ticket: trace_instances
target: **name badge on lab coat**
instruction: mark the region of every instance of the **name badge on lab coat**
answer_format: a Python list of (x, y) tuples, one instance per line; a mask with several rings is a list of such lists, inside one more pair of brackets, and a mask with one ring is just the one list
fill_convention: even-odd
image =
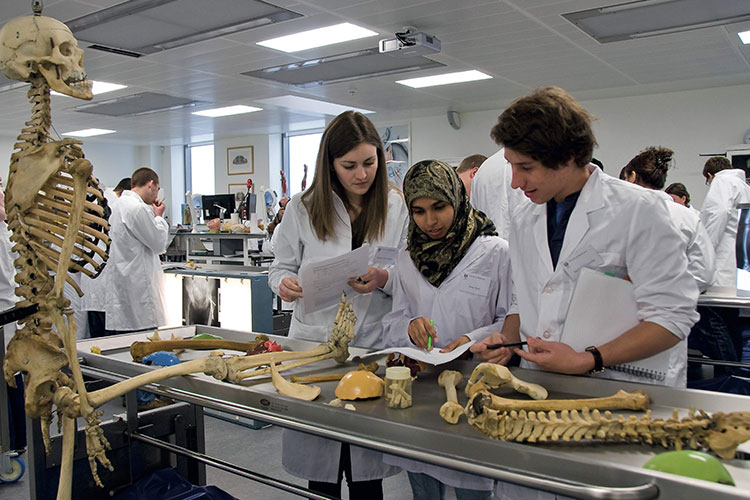
[(373, 261), (373, 266), (384, 268), (395, 264), (398, 254), (398, 249), (395, 247), (391, 247), (379, 246), (376, 251)]
[(463, 273), (463, 281), (461, 284), (460, 290), (478, 296), (486, 297), (489, 291), (490, 284), (490, 280), (488, 277), (473, 273)]

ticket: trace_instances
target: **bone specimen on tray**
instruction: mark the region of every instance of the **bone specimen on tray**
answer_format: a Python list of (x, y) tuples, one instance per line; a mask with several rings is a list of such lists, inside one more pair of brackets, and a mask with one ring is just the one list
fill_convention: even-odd
[(526, 382), (519, 379), (514, 376), (506, 366), (491, 363), (480, 363), (473, 371), (468, 381), (465, 389), (467, 397), (471, 398), (477, 391), (485, 391), (502, 386), (508, 385), (515, 390), (528, 395), (535, 400), (542, 400), (547, 398), (548, 394), (546, 389), (540, 385)]
[(464, 414), (464, 409), (458, 402), (456, 388), (462, 380), (462, 376), (460, 372), (452, 370), (445, 370), (439, 375), (438, 384), (445, 389), (446, 397), (446, 401), (441, 407), (439, 411), (441, 417), (450, 424), (457, 424), (460, 416)]
[[(341, 380), (348, 372), (343, 373), (315, 376), (294, 376), (290, 377), (291, 382), (298, 383), (314, 383)], [(358, 370), (364, 371), (368, 371), (373, 373), (377, 371), (378, 367), (378, 362), (373, 362), (367, 365), (360, 363)]]
[(691, 409), (688, 416), (680, 419), (676, 409), (670, 419), (652, 419), (651, 409), (641, 416), (633, 415), (613, 414), (609, 411), (602, 412), (584, 407), (580, 410), (545, 411), (509, 410), (498, 411), (491, 407), (491, 399), (484, 393), (477, 393), (466, 407), (469, 423), (480, 431), (494, 439), (533, 443), (591, 440), (606, 442), (640, 443), (678, 449), (687, 448), (695, 449), (700, 447), (710, 449), (722, 458), (729, 459), (733, 458), (738, 445), (750, 439), (750, 412), (718, 413), (711, 416), (700, 410)]
[(276, 365), (273, 362), (270, 367), (272, 378), (272, 382), (275, 389), (282, 395), (308, 401), (313, 401), (320, 393), (322, 389), (318, 386), (312, 386), (294, 383), (285, 380), (278, 372)]
[(279, 372), (327, 359), (333, 359), (339, 363), (345, 362), (349, 356), (348, 345), (354, 337), (354, 326), (357, 320), (352, 303), (347, 301), (345, 295), (342, 293), (336, 317), (334, 321), (331, 335), (327, 342), (309, 350), (294, 352), (272, 352), (252, 356), (234, 357), (227, 360), (228, 372), (228, 380), (237, 383), (245, 379), (270, 374), (269, 364), (281, 362), (284, 363), (276, 368)]
[(338, 399), (344, 400), (367, 399), (380, 397), (383, 393), (384, 381), (372, 372), (365, 370), (355, 370), (347, 373), (342, 377), (335, 390), (335, 394)]
[(182, 349), (204, 350), (221, 349), (225, 349), (241, 351), (253, 350), (258, 346), (269, 340), (269, 336), (260, 333), (253, 341), (247, 342), (238, 342), (221, 339), (185, 339), (159, 340), (147, 342), (138, 341), (131, 343), (130, 352), (134, 361), (139, 362), (147, 355), (159, 351), (166, 351)]
[(562, 410), (603, 409), (646, 410), (649, 406), (649, 397), (642, 391), (637, 389), (630, 393), (620, 390), (612, 396), (599, 398), (577, 399), (537, 400), (524, 400), (505, 398), (490, 393), (486, 391), (475, 392), (469, 401), (470, 405), (475, 398), (483, 398), (483, 404), (487, 404), (487, 399), (491, 408), (497, 411), (526, 410), (540, 410), (544, 411), (551, 410), (558, 411)]

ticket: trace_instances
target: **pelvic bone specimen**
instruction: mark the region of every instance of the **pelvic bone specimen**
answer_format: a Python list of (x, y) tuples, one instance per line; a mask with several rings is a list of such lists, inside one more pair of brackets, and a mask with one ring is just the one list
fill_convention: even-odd
[[(329, 342), (309, 351), (293, 353), (280, 352), (224, 359), (215, 353), (205, 358), (158, 369), (94, 392), (86, 392), (77, 356), (73, 315), (69, 300), (63, 298), (63, 285), (67, 281), (78, 294), (83, 294), (67, 272), (81, 272), (94, 278), (102, 269), (93, 256), (106, 261), (109, 242), (106, 219), (108, 210), (89, 161), (85, 159), (78, 140), (70, 139), (54, 141), (48, 136), (51, 125), (50, 88), (76, 98), (91, 99), (91, 86), (82, 67), (82, 52), (68, 27), (56, 20), (38, 15), (11, 20), (0, 31), (0, 67), (7, 77), (31, 83), (28, 96), (33, 106), (32, 117), (20, 134), (13, 153), (5, 199), (13, 250), (18, 252), (15, 294), (23, 298), (17, 306), (39, 305), (38, 312), (21, 321), (23, 326), (9, 343), (3, 370), (7, 382), (13, 386), (15, 373), (26, 372), (26, 412), (32, 418), (40, 418), (46, 451), (50, 450), (49, 426), (52, 420), (53, 405), (57, 407), (58, 421), (62, 420), (63, 444), (58, 499), (69, 499), (71, 495), (76, 419), (82, 416), (86, 422), (86, 445), (93, 477), (101, 487), (96, 462), (112, 470), (104, 451), (110, 447), (99, 426), (101, 413), (95, 410), (108, 401), (142, 386), (176, 376), (202, 372), (221, 380), (240, 381), (244, 378), (268, 373), (268, 369), (243, 374), (247, 369), (291, 359), (300, 360), (278, 369), (289, 368), (331, 357), (342, 363), (348, 358), (348, 343), (354, 336), (352, 324), (356, 320), (351, 305), (343, 298)], [(70, 367), (72, 378), (61, 371), (66, 365)]]

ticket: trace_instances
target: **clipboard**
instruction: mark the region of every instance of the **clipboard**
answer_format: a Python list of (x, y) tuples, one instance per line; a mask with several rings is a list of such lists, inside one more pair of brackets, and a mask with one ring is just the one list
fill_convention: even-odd
[[(568, 310), (560, 341), (567, 344), (577, 351), (582, 351), (589, 345), (600, 345), (614, 339), (638, 324), (638, 309), (634, 294), (634, 285), (629, 281), (586, 268), (582, 268)], [(666, 379), (669, 363), (671, 348), (651, 357), (620, 365), (608, 366), (607, 369), (623, 372), (655, 382), (662, 382)]]

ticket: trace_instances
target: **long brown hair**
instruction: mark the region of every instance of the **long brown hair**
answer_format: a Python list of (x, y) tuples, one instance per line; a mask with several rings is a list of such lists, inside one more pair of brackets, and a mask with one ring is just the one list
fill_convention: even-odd
[(364, 217), (364, 231), (365, 241), (374, 241), (384, 234), (388, 203), (388, 185), (385, 155), (380, 137), (375, 127), (367, 117), (358, 112), (346, 111), (332, 120), (326, 128), (322, 137), (317, 158), (315, 174), (311, 185), (302, 196), (302, 201), (308, 212), (310, 220), (318, 238), (323, 241), (335, 234), (334, 227), (335, 212), (332, 193), (335, 192), (342, 200), (348, 211), (352, 208), (345, 191), (334, 171), (333, 164), (334, 159), (340, 158), (362, 143), (367, 143), (376, 147), (378, 165), (372, 186), (363, 197), (360, 217)]

